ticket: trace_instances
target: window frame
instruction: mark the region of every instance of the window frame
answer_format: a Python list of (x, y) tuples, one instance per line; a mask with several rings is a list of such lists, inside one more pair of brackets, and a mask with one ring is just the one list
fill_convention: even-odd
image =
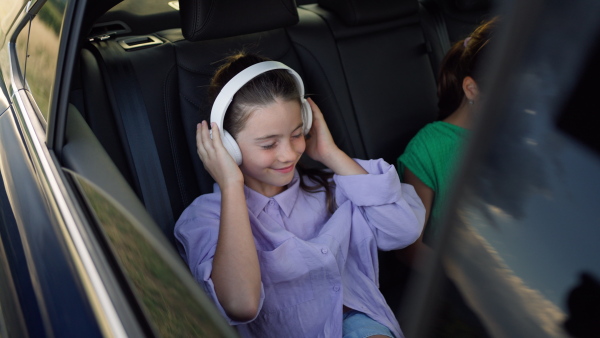
[[(84, 7), (85, 1), (69, 0), (34, 0), (27, 3), (20, 16), (15, 22), (18, 22), (11, 37), (11, 57), (14, 61), (12, 69), (13, 73), (11, 77), (15, 92), (23, 91), (32, 109), (24, 109), (32, 120), (39, 122), (39, 127), (35, 128), (38, 138), (45, 141), (48, 148), (52, 149), (56, 145), (62, 145), (62, 135), (64, 131), (65, 113), (60, 113), (67, 110), (68, 93), (74, 61), (74, 56), (77, 45), (77, 40)], [(65, 9), (62, 13), (58, 35), (58, 50), (56, 56), (55, 72), (51, 81), (52, 92), (48, 96), (47, 118), (38, 105), (39, 98), (32, 92), (27, 71), (29, 60), (26, 56), (23, 66), (18, 62), (22, 52), (16, 48), (16, 40), (25, 34), (25, 52), (30, 50), (32, 41), (30, 28), (34, 20), (39, 20), (38, 14), (48, 2), (59, 1), (64, 2)]]
[[(111, 335), (123, 335), (123, 327), (115, 308), (115, 304), (108, 295), (109, 289), (114, 288), (113, 275), (95, 265), (105, 257), (97, 253), (98, 247), (90, 244), (94, 239), (83, 227), (88, 221), (85, 213), (77, 203), (77, 198), (64, 172), (55, 147), (59, 139), (62, 145), (66, 121), (67, 109), (61, 110), (61, 104), (67, 107), (70, 84), (70, 77), (75, 63), (77, 43), (69, 44), (73, 41), (77, 41), (81, 23), (73, 20), (76, 15), (81, 21), (87, 0), (67, 0), (59, 36), (59, 51), (54, 86), (49, 107), (48, 121), (40, 117), (39, 108), (27, 85), (18, 57), (16, 46), (16, 40), (23, 31), (28, 29), (30, 22), (48, 0), (37, 0), (24, 7), (14, 22), (7, 45), (10, 73), (7, 79), (10, 84), (11, 95), (14, 100), (14, 114), (17, 129), (31, 165), (42, 196), (48, 204), (49, 216), (53, 219), (45, 226), (53, 226), (63, 244), (71, 264), (75, 268), (73, 274), (79, 279), (102, 332)], [(30, 43), (28, 35), (26, 43)]]

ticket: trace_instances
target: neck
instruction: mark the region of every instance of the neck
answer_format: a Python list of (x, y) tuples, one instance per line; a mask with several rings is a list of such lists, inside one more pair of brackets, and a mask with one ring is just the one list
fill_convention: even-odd
[(469, 104), (465, 102), (456, 110), (450, 115), (442, 121), (467, 129), (470, 129), (472, 120), (473, 118), (473, 114), (474, 106)]
[(277, 187), (273, 186), (267, 187), (257, 192), (259, 192), (265, 196), (270, 198), (275, 196), (279, 194), (287, 189), (287, 185), (282, 187)]
[(288, 185), (282, 186), (275, 186), (267, 184), (263, 184), (251, 181), (245, 181), (246, 186), (255, 191), (265, 196), (270, 198), (275, 196), (279, 194), (287, 189)]

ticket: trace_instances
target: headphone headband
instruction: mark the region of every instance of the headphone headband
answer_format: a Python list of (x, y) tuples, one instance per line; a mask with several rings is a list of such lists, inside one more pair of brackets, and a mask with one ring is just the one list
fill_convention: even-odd
[(242, 155), (239, 147), (235, 140), (223, 127), (224, 117), (228, 108), (232, 101), (235, 94), (247, 83), (259, 75), (271, 70), (283, 69), (287, 71), (292, 75), (296, 82), (300, 97), (300, 102), (303, 125), (303, 133), (307, 134), (311, 127), (312, 123), (312, 111), (308, 102), (304, 98), (304, 87), (303, 82), (298, 73), (284, 64), (276, 61), (265, 61), (253, 65), (243, 70), (234, 76), (231, 80), (227, 82), (218, 95), (212, 107), (210, 121), (216, 123), (219, 129), (224, 146), (238, 165), (242, 164)]
[(247, 83), (259, 75), (271, 70), (284, 69), (288, 71), (295, 78), (301, 100), (304, 98), (304, 87), (303, 82), (298, 73), (283, 63), (275, 61), (264, 61), (248, 67), (237, 74), (224, 86), (218, 95), (212, 107), (210, 119), (210, 122), (216, 122), (222, 138), (224, 137), (224, 130), (223, 126), (224, 118), (226, 112), (233, 99), (234, 95)]

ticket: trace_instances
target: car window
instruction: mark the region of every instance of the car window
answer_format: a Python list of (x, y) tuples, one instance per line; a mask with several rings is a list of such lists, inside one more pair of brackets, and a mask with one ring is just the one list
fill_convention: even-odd
[[(68, 0), (49, 0), (43, 6), (31, 22), (31, 24), (24, 27), (17, 40), (17, 51), (22, 73), (26, 80), (27, 85), (39, 109), (43, 120), (47, 120), (50, 108), (51, 98), (54, 87), (59, 50), (60, 32), (65, 13), (66, 5)], [(27, 37), (29, 34), (29, 42), (25, 49), (23, 43)], [(22, 63), (26, 57), (26, 64)]]
[[(600, 6), (591, 2), (572, 5), (522, 3), (517, 9), (537, 15), (525, 25), (513, 21), (504, 32), (508, 35), (498, 47), (493, 66), (488, 101), (482, 107), (482, 122), (474, 132), (453, 199), (455, 210), (449, 208), (446, 234), (439, 253), (442, 263), (429, 281), (418, 281), (420, 285), (437, 285), (425, 291), (432, 296), (423, 311), (422, 332), (404, 331), (419, 337), (598, 337), (597, 313), (600, 290), (600, 254), (597, 240), (600, 236), (597, 212), (600, 163), (598, 156), (600, 152), (597, 90), (593, 89), (600, 73), (597, 60), (600, 55)], [(555, 24), (558, 16), (578, 19)]]
[(153, 331), (164, 337), (198, 336), (203, 337), (232, 337), (236, 336), (192, 278), (182, 262), (175, 262), (180, 258), (167, 252), (165, 245), (158, 240), (150, 229), (140, 223), (131, 215), (102, 191), (79, 175), (71, 173), (80, 191), (110, 248), (123, 272)]
[(27, 2), (27, 0), (2, 0), (0, 3), (0, 37), (5, 37), (8, 30), (12, 24), (15, 18), (19, 12)]

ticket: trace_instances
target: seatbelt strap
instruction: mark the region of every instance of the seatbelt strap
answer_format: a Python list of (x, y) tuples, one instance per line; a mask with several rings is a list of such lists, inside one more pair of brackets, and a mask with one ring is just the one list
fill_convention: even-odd
[(101, 56), (100, 64), (104, 69), (103, 74), (111, 104), (117, 123), (122, 123), (126, 143), (129, 148), (130, 156), (137, 178), (138, 188), (146, 208), (150, 214), (165, 233), (167, 229), (171, 229), (174, 222), (169, 196), (156, 145), (147, 112), (134, 69), (124, 50), (115, 41), (100, 41), (92, 43)]

